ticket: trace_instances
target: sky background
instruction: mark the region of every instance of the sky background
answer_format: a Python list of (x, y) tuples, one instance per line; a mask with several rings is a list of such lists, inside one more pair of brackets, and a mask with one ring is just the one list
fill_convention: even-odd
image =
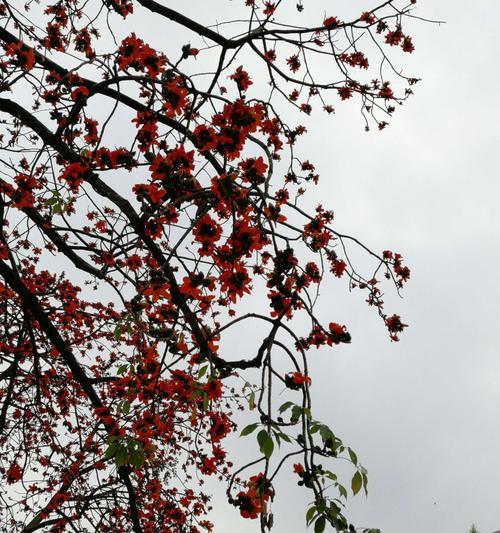
[[(336, 230), (357, 236), (374, 250), (392, 249), (402, 253), (413, 274), (401, 300), (388, 296), (388, 311), (399, 313), (410, 326), (399, 343), (390, 343), (384, 326), (359, 294), (349, 295), (344, 284), (325, 282), (318, 313), (347, 325), (354, 339), (351, 345), (309, 353), (316, 417), (329, 425), (356, 453), (369, 472), (369, 496), (349, 500), (350, 517), (357, 526), (378, 527), (385, 533), (466, 533), (473, 521), (482, 533), (500, 530), (500, 328), (500, 247), (500, 188), (496, 161), (500, 147), (498, 89), (500, 83), (498, 34), (499, 0), (482, 0), (478, 3), (461, 0), (419, 0), (418, 15), (447, 22), (443, 25), (418, 23), (412, 29), (416, 52), (400, 59), (405, 71), (422, 78), (410, 100), (395, 115), (386, 131), (366, 133), (357, 108), (339, 105), (333, 120), (318, 112), (308, 123), (310, 134), (300, 144), (323, 178), (319, 186), (311, 191), (303, 205), (313, 208), (319, 201), (335, 211)], [(282, 478), (274, 507), (277, 532), (301, 533), (306, 530), (304, 518), (307, 500), (291, 474)], [(182, 30), (140, 9), (121, 26), (115, 19), (117, 33), (133, 31), (159, 49), (183, 41)], [(244, 2), (222, 0), (161, 1), (206, 24), (226, 18)], [(217, 533), (257, 533), (257, 521), (243, 520), (225, 501), (222, 487), (216, 485), (213, 517)], [(321, 21), (326, 5), (329, 15), (342, 14), (346, 7), (358, 13), (376, 5), (376, 0), (304, 1), (305, 9)], [(247, 330), (245, 335), (232, 335), (229, 348), (237, 354), (248, 354), (248, 339), (256, 334)], [(255, 451), (248, 440), (235, 438), (230, 441), (231, 452), (245, 456)], [(258, 307), (265, 298), (244, 304)]]
[[(310, 134), (300, 144), (323, 178), (319, 186), (306, 197), (310, 207), (319, 202), (335, 210), (337, 230), (355, 235), (375, 250), (392, 249), (401, 252), (412, 269), (412, 279), (404, 292), (404, 301), (389, 297), (391, 311), (400, 313), (410, 326), (399, 343), (391, 343), (382, 324), (358, 295), (350, 295), (338, 284), (324, 285), (319, 313), (333, 314), (349, 327), (354, 343), (331, 351), (311, 353), (311, 369), (316, 415), (356, 450), (369, 473), (369, 497), (359, 496), (349, 501), (350, 516), (355, 525), (380, 528), (385, 533), (466, 533), (473, 521), (482, 533), (489, 533), (500, 528), (500, 423), (499, 263), (500, 195), (496, 157), (500, 147), (498, 91), (499, 82), (497, 26), (500, 15), (499, 0), (482, 0), (479, 4), (462, 0), (420, 0), (417, 15), (447, 22), (443, 25), (419, 23), (411, 26), (416, 52), (400, 59), (406, 71), (424, 79), (415, 87), (415, 96), (397, 111), (386, 131), (365, 133), (359, 112), (352, 106), (338, 106), (334, 120), (318, 113), (308, 123)], [(276, 532), (300, 533), (306, 530), (304, 517), (307, 501), (292, 475), (285, 475), (278, 486), (279, 494), (273, 507), (276, 517)], [(241, 2), (215, 1), (166, 2), (204, 24), (228, 19)], [(242, 521), (237, 510), (226, 505), (222, 487), (215, 485), (214, 516), (217, 533), (251, 533), (259, 530), (256, 521)], [(139, 35), (158, 47), (183, 39), (182, 30), (171, 25), (167, 33), (162, 19), (140, 10), (134, 20)], [(348, 2), (304, 1), (304, 5), (315, 21), (326, 13), (342, 15), (346, 10), (364, 11), (377, 3), (366, 0)], [(229, 448), (240, 457), (255, 456), (254, 442), (234, 437)], [(231, 338), (230, 347), (236, 354), (247, 353), (251, 330)], [(259, 306), (260, 300), (245, 304)], [(200, 44), (191, 36), (193, 46)]]
[[(325, 421), (355, 449), (369, 472), (369, 497), (359, 496), (350, 501), (350, 516), (356, 525), (382, 528), (384, 533), (466, 533), (473, 521), (482, 533), (500, 530), (500, 421), (500, 287), (499, 276), (500, 190), (497, 159), (500, 146), (498, 91), (498, 24), (500, 6), (497, 0), (420, 2), (418, 15), (447, 22), (443, 25), (417, 24), (412, 32), (417, 51), (404, 58), (406, 69), (423, 77), (412, 98), (395, 115), (386, 131), (365, 134), (358, 113), (339, 107), (334, 122), (317, 115), (305, 144), (322, 177), (321, 185), (307, 197), (311, 204), (320, 201), (336, 210), (336, 228), (354, 234), (378, 251), (387, 247), (401, 251), (412, 269), (412, 278), (396, 308), (410, 326), (399, 343), (390, 343), (381, 324), (355, 295), (344, 295), (342, 290), (323, 289), (323, 305), (339, 309), (354, 338), (352, 344), (334, 352), (318, 352), (317, 364), (311, 364), (317, 417)], [(291, 476), (283, 481), (274, 508), (277, 520), (276, 531), (304, 532), (304, 501)], [(242, 523), (237, 512), (216, 504), (216, 531), (224, 533), (257, 531), (257, 523)], [(324, 9), (324, 2), (305, 2), (307, 10)], [(243, 445), (235, 439), (234, 451)], [(354, 3), (368, 7), (368, 1)]]

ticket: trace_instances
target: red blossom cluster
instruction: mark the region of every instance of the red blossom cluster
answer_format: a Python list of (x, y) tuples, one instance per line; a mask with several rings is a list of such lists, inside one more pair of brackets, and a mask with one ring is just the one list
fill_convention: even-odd
[(239, 507), (241, 516), (245, 518), (256, 519), (264, 510), (266, 502), (274, 498), (274, 491), (270, 482), (261, 472), (259, 474), (251, 477), (247, 483), (247, 490), (239, 492), (236, 499), (235, 505)]

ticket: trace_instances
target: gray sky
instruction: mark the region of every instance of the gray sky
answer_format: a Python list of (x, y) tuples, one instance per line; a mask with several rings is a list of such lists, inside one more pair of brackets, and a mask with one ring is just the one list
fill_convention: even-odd
[[(310, 133), (301, 145), (311, 160), (315, 162), (322, 177), (321, 185), (307, 196), (310, 207), (320, 201), (336, 212), (336, 228), (357, 236), (377, 251), (390, 248), (401, 252), (412, 269), (412, 279), (404, 292), (404, 301), (389, 297), (391, 311), (400, 313), (410, 326), (399, 343), (390, 343), (383, 326), (359, 295), (348, 295), (343, 284), (324, 285), (320, 310), (327, 318), (333, 311), (354, 335), (352, 345), (310, 354), (316, 415), (354, 448), (369, 472), (369, 497), (359, 496), (350, 501), (350, 517), (358, 526), (379, 527), (385, 533), (466, 533), (473, 521), (482, 533), (488, 533), (500, 527), (500, 503), (498, 486), (500, 425), (499, 273), (500, 191), (493, 154), (499, 149), (498, 62), (497, 26), (500, 13), (498, 1), (419, 0), (418, 15), (446, 21), (446, 25), (415, 24), (412, 33), (417, 51), (400, 59), (405, 71), (424, 78), (415, 88), (415, 96), (398, 110), (385, 132), (364, 133), (362, 120), (354, 107), (338, 105), (333, 121), (317, 113), (309, 123)], [(303, 533), (306, 499), (291, 476), (282, 478), (274, 508), (277, 532)], [(217, 533), (256, 532), (257, 521), (241, 520), (238, 511), (226, 505), (222, 487), (216, 487), (214, 518)], [(167, 3), (204, 23), (227, 19), (229, 4), (224, 0)], [(142, 19), (148, 24), (137, 33), (159, 47), (164, 43), (163, 20)], [(235, 438), (230, 448), (245, 457), (254, 453), (254, 443)], [(305, 2), (307, 11), (321, 19), (326, 2)], [(238, 353), (246, 353), (246, 337), (233, 337), (231, 347)], [(368, 9), (375, 2), (357, 0), (348, 7), (357, 10)], [(347, 6), (338, 1), (327, 14), (341, 13)], [(178, 40), (178, 30), (172, 28), (168, 43)], [(260, 305), (257, 300), (244, 305)]]
[[(499, 340), (500, 296), (499, 268), (500, 199), (496, 153), (500, 147), (498, 91), (499, 82), (497, 29), (500, 12), (498, 1), (468, 2), (464, 0), (419, 1), (419, 15), (448, 22), (443, 26), (420, 24), (413, 30), (416, 52), (405, 59), (405, 67), (423, 78), (412, 99), (398, 112), (385, 132), (364, 134), (358, 114), (339, 107), (334, 122), (317, 117), (317, 132), (310, 128), (308, 156), (316, 162), (322, 176), (321, 186), (308, 197), (311, 203), (321, 201), (335, 209), (337, 228), (358, 236), (378, 250), (388, 247), (402, 252), (412, 269), (412, 278), (396, 308), (410, 325), (400, 342), (390, 344), (378, 320), (355, 295), (344, 297), (340, 286), (323, 289), (323, 304), (336, 308), (353, 335), (353, 344), (333, 352), (318, 352), (312, 372), (317, 414), (354, 448), (369, 471), (369, 496), (352, 498), (350, 506), (353, 523), (381, 528), (385, 533), (465, 533), (473, 521), (483, 533), (500, 528), (500, 499), (497, 480), (500, 470), (500, 344)], [(277, 531), (304, 532), (304, 503), (291, 477), (283, 483), (274, 509), (277, 515)], [(257, 523), (241, 522), (237, 513), (218, 506), (214, 515), (221, 533), (257, 531)]]

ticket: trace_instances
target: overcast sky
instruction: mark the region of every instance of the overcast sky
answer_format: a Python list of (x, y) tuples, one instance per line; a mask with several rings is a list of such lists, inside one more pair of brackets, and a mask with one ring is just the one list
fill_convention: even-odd
[[(423, 78), (413, 98), (398, 112), (385, 132), (364, 134), (358, 115), (339, 109), (334, 122), (318, 118), (318, 131), (310, 130), (308, 156), (317, 163), (324, 180), (309, 199), (335, 208), (337, 228), (353, 233), (378, 250), (388, 247), (401, 251), (412, 268), (413, 277), (396, 308), (411, 326), (398, 344), (389, 342), (377, 318), (353, 295), (344, 298), (338, 285), (331, 294), (323, 289), (323, 298), (339, 309), (353, 336), (353, 343), (341, 350), (318, 355), (312, 371), (317, 416), (325, 421), (356, 450), (369, 471), (369, 496), (351, 499), (350, 508), (354, 524), (381, 528), (384, 533), (466, 533), (473, 521), (482, 533), (489, 533), (500, 528), (500, 344), (499, 340), (500, 188), (498, 179), (499, 115), (498, 25), (500, 6), (497, 0), (419, 2), (418, 15), (447, 21), (443, 26), (420, 24), (413, 31), (416, 50), (412, 57), (405, 57), (406, 66)], [(277, 532), (304, 532), (304, 505), (290, 477), (290, 484), (284, 483), (274, 509), (277, 515)], [(217, 506), (215, 515), (218, 533), (257, 531), (257, 523), (241, 523), (237, 513)], [(324, 2), (305, 2), (310, 10)]]
[[(498, 181), (499, 119), (498, 22), (500, 18), (499, 0), (482, 0), (478, 3), (461, 0), (419, 0), (418, 15), (447, 22), (443, 25), (416, 24), (412, 32), (417, 51), (403, 58), (405, 70), (423, 78), (411, 100), (397, 112), (385, 132), (364, 133), (360, 115), (348, 106), (339, 106), (334, 121), (316, 115), (304, 144), (309, 158), (316, 163), (322, 177), (321, 186), (308, 196), (311, 207), (319, 201), (335, 210), (337, 228), (357, 236), (377, 250), (389, 248), (401, 251), (414, 273), (401, 301), (391, 300), (391, 310), (399, 312), (410, 326), (399, 343), (390, 343), (382, 324), (365, 304), (338, 284), (324, 286), (321, 312), (334, 311), (354, 336), (352, 345), (310, 355), (316, 416), (329, 424), (356, 451), (369, 472), (369, 497), (359, 496), (350, 501), (350, 516), (356, 525), (382, 528), (383, 533), (466, 533), (473, 521), (482, 533), (489, 533), (500, 528), (500, 405), (499, 280), (500, 186)], [(282, 480), (274, 507), (278, 532), (303, 533), (306, 501), (291, 476)], [(202, 22), (226, 20), (230, 4), (225, 0), (167, 3)], [(226, 507), (222, 494), (215, 501), (214, 517), (217, 533), (257, 532), (256, 521), (242, 521), (237, 510)], [(153, 46), (166, 38), (162, 19), (145, 18)], [(305, 1), (307, 11), (319, 11), (320, 19), (328, 2)], [(348, 7), (367, 10), (375, 2), (355, 0)], [(233, 340), (236, 354), (246, 350), (245, 336)], [(233, 452), (247, 451), (249, 443), (233, 439)], [(327, 13), (341, 12), (347, 5), (336, 1)], [(178, 37), (172, 27), (169, 43)]]

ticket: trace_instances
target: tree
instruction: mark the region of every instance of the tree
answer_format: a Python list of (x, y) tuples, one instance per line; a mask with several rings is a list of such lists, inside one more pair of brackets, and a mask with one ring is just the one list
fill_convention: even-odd
[[(385, 1), (348, 20), (317, 10), (312, 19), (305, 5), (255, 0), (227, 4), (228, 21), (214, 28), (153, 0), (41, 1), (20, 6), (6, 0), (0, 6), (2, 145), (0, 267), (1, 312), (0, 369), (0, 475), (2, 479), (2, 529), (10, 531), (95, 531), (174, 532), (213, 530), (207, 516), (210, 499), (199, 480), (211, 475), (226, 483), (228, 500), (245, 518), (258, 520), (262, 532), (272, 528), (277, 475), (293, 468), (298, 484), (311, 493), (307, 521), (319, 533), (328, 525), (339, 531), (355, 531), (344, 510), (348, 492), (330, 465), (340, 457), (353, 464), (352, 493), (367, 489), (367, 476), (354, 451), (314, 416), (310, 395), (309, 356), (312, 350), (351, 342), (351, 335), (340, 317), (318, 317), (314, 307), (324, 275), (343, 279), (347, 288), (361, 292), (381, 318), (394, 342), (406, 326), (398, 315), (385, 312), (382, 298), (383, 282), (401, 289), (411, 273), (394, 251), (374, 252), (355, 238), (336, 232), (332, 212), (321, 206), (310, 212), (299, 203), (306, 189), (319, 181), (314, 164), (300, 153), (299, 139), (307, 132), (296, 120), (318, 109), (332, 115), (337, 102), (358, 99), (366, 127), (384, 128), (395, 107), (408, 97), (417, 79), (401, 75), (389, 54), (414, 51), (412, 39), (405, 30), (416, 2)], [(251, 423), (238, 432), (256, 439), (255, 459), (237, 465), (224, 448), (225, 436), (236, 431), (235, 412), (245, 410)], [(169, 38), (159, 50), (135, 30), (138, 16), (163, 21), (166, 36), (179, 29), (194, 45)], [(223, 343), (232, 330), (248, 335), (248, 353), (229, 354)], [(352, 247), (358, 247), (370, 261), (360, 271), (349, 258)], [(262, 312), (246, 312), (245, 303), (263, 294)]]

